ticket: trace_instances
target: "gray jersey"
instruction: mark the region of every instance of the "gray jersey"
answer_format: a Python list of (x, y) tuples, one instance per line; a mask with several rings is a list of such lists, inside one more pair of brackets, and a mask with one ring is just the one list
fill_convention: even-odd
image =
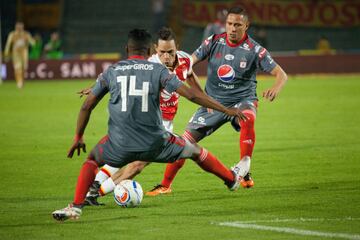
[(96, 83), (91, 92), (98, 97), (101, 97), (109, 91), (110, 97), (108, 105), (109, 112), (108, 133), (110, 144), (113, 150), (120, 148), (127, 151), (146, 151), (158, 148), (163, 144), (168, 135), (162, 123), (162, 119), (159, 104), (160, 93), (163, 88), (170, 93), (174, 91), (183, 84), (174, 74), (170, 74), (168, 69), (163, 65), (156, 63), (152, 63), (146, 60), (133, 58), (118, 62), (110, 67), (98, 77)]
[(230, 106), (245, 100), (257, 100), (256, 89), (257, 82), (256, 79), (256, 74), (259, 69), (266, 72), (271, 72), (275, 67), (277, 65), (266, 49), (262, 47), (246, 34), (244, 38), (237, 44), (231, 44), (227, 39), (226, 33), (214, 35), (205, 40), (199, 48), (194, 53), (199, 60), (203, 60), (208, 57), (208, 77), (205, 89), (207, 94), (216, 100), (227, 106)]

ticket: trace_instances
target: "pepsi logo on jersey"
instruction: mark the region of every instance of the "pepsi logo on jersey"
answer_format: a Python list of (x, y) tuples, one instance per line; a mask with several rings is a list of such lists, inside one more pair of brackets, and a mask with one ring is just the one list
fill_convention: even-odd
[(234, 70), (230, 65), (225, 64), (223, 65), (222, 65), (218, 68), (217, 73), (220, 80), (224, 82), (232, 82), (230, 81), (234, 80), (235, 75), (235, 71)]

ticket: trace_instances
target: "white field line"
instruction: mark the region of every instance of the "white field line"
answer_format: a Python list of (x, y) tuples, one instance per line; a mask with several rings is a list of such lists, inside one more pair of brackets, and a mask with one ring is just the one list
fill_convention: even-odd
[(360, 218), (346, 217), (344, 218), (301, 218), (283, 219), (279, 218), (263, 220), (258, 220), (240, 221), (240, 222), (245, 224), (248, 223), (248, 224), (255, 223), (272, 223), (291, 222), (318, 222), (337, 221), (360, 221)]
[(355, 234), (337, 233), (324, 232), (308, 230), (296, 229), (297, 228), (280, 227), (266, 226), (262, 225), (245, 223), (241, 222), (221, 222), (216, 225), (233, 227), (247, 229), (252, 229), (277, 232), (293, 234), (295, 235), (312, 236), (330, 238), (339, 238), (353, 240), (360, 240), (360, 235)]

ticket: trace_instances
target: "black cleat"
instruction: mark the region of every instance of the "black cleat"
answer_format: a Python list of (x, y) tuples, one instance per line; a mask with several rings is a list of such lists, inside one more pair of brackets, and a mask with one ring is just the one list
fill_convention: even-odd
[(102, 206), (106, 204), (103, 203), (99, 203), (97, 199), (99, 197), (89, 196), (87, 197), (86, 197), (84, 202), (84, 206)]
[(106, 205), (103, 203), (99, 203), (97, 199), (100, 197), (99, 191), (100, 187), (100, 183), (96, 181), (94, 181), (94, 182), (89, 189), (89, 191), (86, 196), (84, 203), (84, 206), (99, 206)]

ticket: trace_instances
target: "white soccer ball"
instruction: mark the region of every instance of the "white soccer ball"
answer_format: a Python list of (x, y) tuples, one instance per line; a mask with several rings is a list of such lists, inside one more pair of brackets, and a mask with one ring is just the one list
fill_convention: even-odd
[(114, 190), (114, 199), (115, 201), (119, 206), (132, 208), (133, 207), (137, 207), (141, 202), (143, 198), (143, 191), (141, 185), (137, 182), (133, 180), (123, 180), (117, 185), (116, 186)]

